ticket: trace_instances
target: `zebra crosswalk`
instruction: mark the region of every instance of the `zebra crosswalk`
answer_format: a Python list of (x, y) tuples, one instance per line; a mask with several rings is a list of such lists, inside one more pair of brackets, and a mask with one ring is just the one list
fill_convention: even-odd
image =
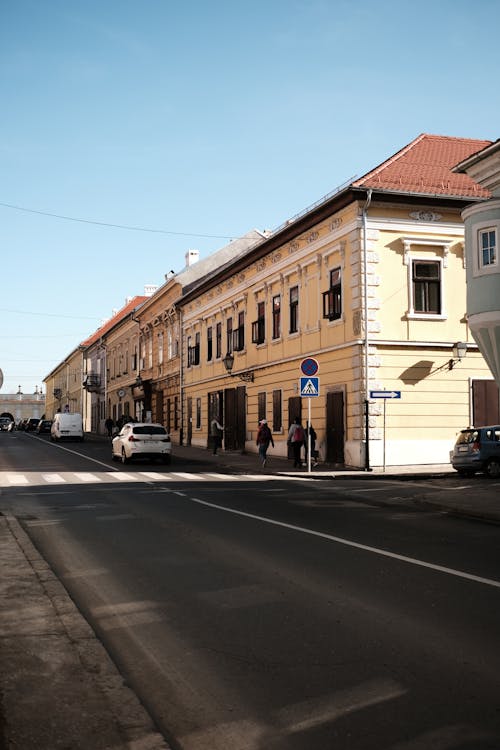
[(47, 485), (109, 484), (132, 483), (181, 482), (185, 483), (214, 482), (258, 482), (283, 479), (279, 475), (263, 474), (228, 474), (211, 472), (201, 473), (139, 471), (129, 472), (112, 470), (107, 472), (42, 472), (28, 472), (0, 471), (0, 488), (17, 487), (33, 487)]

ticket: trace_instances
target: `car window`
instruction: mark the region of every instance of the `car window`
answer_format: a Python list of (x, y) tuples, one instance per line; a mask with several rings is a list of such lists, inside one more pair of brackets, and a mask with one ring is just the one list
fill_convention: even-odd
[(151, 425), (144, 425), (142, 426), (135, 426), (133, 429), (134, 434), (141, 435), (167, 435), (166, 429), (161, 426)]
[(457, 438), (456, 444), (458, 445), (463, 444), (467, 444), (478, 441), (479, 435), (478, 430), (465, 430), (460, 433)]

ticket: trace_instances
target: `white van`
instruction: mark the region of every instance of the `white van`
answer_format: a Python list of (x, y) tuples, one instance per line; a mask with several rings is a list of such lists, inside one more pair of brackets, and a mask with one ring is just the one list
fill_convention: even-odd
[(50, 439), (53, 441), (64, 439), (69, 439), (83, 441), (84, 437), (82, 415), (78, 413), (56, 413), (54, 417), (51, 429)]

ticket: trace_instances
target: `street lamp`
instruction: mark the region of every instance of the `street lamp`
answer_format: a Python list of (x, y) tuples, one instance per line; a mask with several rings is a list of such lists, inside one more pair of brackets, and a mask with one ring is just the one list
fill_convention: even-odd
[(449, 360), (448, 367), (449, 370), (452, 370), (456, 364), (462, 360), (467, 354), (467, 343), (461, 342), (456, 342), (453, 346), (452, 350), (453, 358)]
[[(229, 351), (222, 360), (224, 366), (227, 373), (231, 376), (233, 376), (232, 370), (234, 365), (234, 357)], [(246, 372), (236, 373), (236, 376), (241, 380), (245, 382), (254, 382), (254, 375), (252, 371), (244, 371)]]

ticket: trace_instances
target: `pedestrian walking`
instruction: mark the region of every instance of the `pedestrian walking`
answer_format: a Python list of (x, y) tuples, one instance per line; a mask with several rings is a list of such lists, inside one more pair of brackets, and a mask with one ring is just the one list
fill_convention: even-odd
[(219, 423), (218, 419), (214, 417), (211, 422), (211, 436), (213, 440), (213, 455), (216, 455), (218, 448), (222, 447), (223, 426)]
[(299, 417), (296, 417), (289, 430), (287, 443), (292, 446), (294, 459), (294, 467), (301, 467), (301, 450), (305, 440), (305, 432)]
[(256, 441), (256, 445), (258, 446), (259, 455), (263, 467), (266, 467), (267, 457), (267, 452), (270, 443), (274, 449), (274, 442), (271, 431), (267, 423), (267, 419), (262, 419), (259, 424)]
[(112, 437), (114, 422), (112, 418), (108, 417), (105, 422), (105, 427), (107, 431), (108, 437)]

